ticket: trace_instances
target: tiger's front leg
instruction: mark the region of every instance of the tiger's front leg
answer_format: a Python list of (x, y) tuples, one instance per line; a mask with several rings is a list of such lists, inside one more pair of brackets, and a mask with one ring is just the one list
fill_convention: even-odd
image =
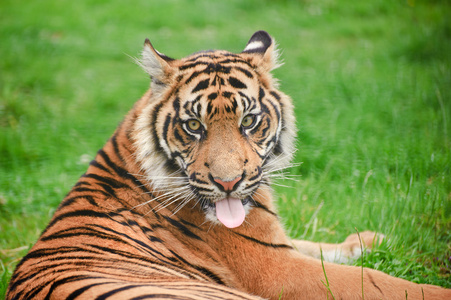
[(278, 256), (272, 260), (259, 275), (260, 282), (249, 286), (253, 294), (252, 289), (267, 292), (259, 295), (272, 299), (285, 299), (328, 299), (332, 296), (336, 299), (440, 299), (451, 299), (451, 291), (436, 286), (426, 285), (420, 285), (401, 279), (390, 276), (379, 271), (369, 269), (323, 262), (289, 251), (281, 251), (287, 253), (278, 253), (274, 251), (271, 257)]
[[(415, 284), (406, 280), (396, 278), (372, 269), (336, 264), (322, 261), (302, 253), (308, 250), (291, 247), (277, 216), (255, 207), (247, 217), (247, 224), (231, 230), (219, 225), (210, 231), (208, 244), (212, 246), (217, 253), (225, 253), (223, 262), (234, 274), (242, 288), (248, 293), (269, 299), (327, 299), (333, 296), (336, 299), (407, 299), (424, 299), (441, 299), (451, 299), (451, 291), (437, 286)], [(374, 233), (363, 232), (360, 237), (367, 246), (376, 241)], [(357, 234), (348, 237), (341, 245), (359, 245), (360, 241)], [(318, 249), (319, 244), (313, 243), (311, 249)], [(336, 250), (338, 245), (331, 244), (331, 249)], [(297, 246), (302, 247), (305, 243), (301, 242)], [(314, 250), (313, 254), (317, 254), (320, 250)], [(261, 189), (260, 194), (265, 194)], [(221, 237), (219, 241), (215, 239)]]
[[(396, 278), (375, 270), (326, 262), (307, 256), (291, 248), (282, 245), (284, 244), (259, 241), (252, 244), (244, 244), (238, 237), (233, 243), (235, 247), (228, 249), (232, 252), (228, 262), (230, 269), (234, 270), (247, 292), (267, 299), (327, 299), (332, 296), (336, 299), (406, 299), (406, 295), (411, 299), (423, 299), (451, 299), (451, 291), (436, 286), (416, 284), (402, 279)], [(274, 231), (274, 223), (271, 227)]]
[(375, 245), (380, 244), (384, 237), (384, 235), (369, 231), (365, 231), (363, 232), (349, 235), (342, 243), (335, 244), (327, 243), (318, 243), (302, 240), (291, 240), (293, 247), (300, 252), (311, 257), (324, 260), (329, 262), (342, 263), (348, 264), (361, 256), (363, 251), (370, 251)]

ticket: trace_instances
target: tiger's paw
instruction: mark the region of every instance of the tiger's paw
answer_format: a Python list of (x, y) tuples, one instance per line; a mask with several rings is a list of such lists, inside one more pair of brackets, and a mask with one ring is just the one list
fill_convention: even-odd
[(341, 245), (341, 256), (338, 262), (347, 263), (351, 262), (356, 259), (358, 259), (362, 255), (362, 251), (370, 252), (373, 247), (379, 245), (382, 241), (386, 237), (382, 234), (370, 231), (363, 231), (365, 232), (356, 233), (349, 235)]

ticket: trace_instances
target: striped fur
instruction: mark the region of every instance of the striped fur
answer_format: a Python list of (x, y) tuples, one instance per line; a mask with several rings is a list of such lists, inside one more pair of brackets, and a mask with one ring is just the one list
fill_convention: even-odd
[[(264, 31), (255, 33), (242, 53), (235, 54), (224, 51), (199, 52), (181, 60), (173, 60), (156, 51), (147, 39), (140, 63), (152, 78), (151, 89), (137, 102), (105, 146), (99, 151), (86, 172), (65, 198), (35, 245), (16, 267), (7, 292), (7, 299), (269, 299), (303, 299), (325, 298), (327, 294), (321, 262), (303, 255), (292, 247), (280, 224), (272, 202), (269, 184), (274, 173), (288, 166), (294, 150), (295, 126), (291, 100), (278, 89), (269, 71), (278, 66), (273, 39)], [(421, 295), (421, 287), (365, 268), (365, 298), (403, 298), (407, 289), (410, 295)], [(348, 299), (360, 297), (361, 269), (325, 263), (329, 282), (335, 296)], [(245, 221), (238, 226), (229, 229), (219, 221), (217, 202), (238, 198), (245, 211)], [(438, 296), (447, 291), (434, 287), (422, 286), (426, 295)]]

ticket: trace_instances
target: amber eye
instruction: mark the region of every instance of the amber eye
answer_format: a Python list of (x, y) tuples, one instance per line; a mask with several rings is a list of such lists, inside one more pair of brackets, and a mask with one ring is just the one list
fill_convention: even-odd
[(254, 123), (255, 119), (255, 115), (249, 115), (245, 116), (242, 120), (241, 125), (243, 128), (247, 128), (251, 127)]
[(201, 128), (201, 124), (198, 120), (192, 119), (187, 121), (187, 126), (190, 130), (196, 132), (194, 131), (199, 131)]

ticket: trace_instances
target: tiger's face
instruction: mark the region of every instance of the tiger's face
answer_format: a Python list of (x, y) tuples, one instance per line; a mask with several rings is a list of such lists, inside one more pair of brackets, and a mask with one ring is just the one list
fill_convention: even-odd
[(287, 96), (276, 90), (269, 72), (275, 65), (273, 42), (267, 33), (256, 32), (240, 55), (222, 51), (201, 52), (180, 60), (172, 60), (154, 50), (150, 43), (146, 42), (141, 64), (152, 77), (152, 95), (135, 125), (135, 140), (138, 158), (154, 190), (160, 191), (168, 204), (177, 203), (176, 211), (192, 200), (203, 209), (208, 220), (221, 223), (230, 228), (240, 226), (253, 204), (253, 197), (260, 186), (268, 183), (271, 171), (285, 167), (293, 152), (294, 124), (291, 103)]

